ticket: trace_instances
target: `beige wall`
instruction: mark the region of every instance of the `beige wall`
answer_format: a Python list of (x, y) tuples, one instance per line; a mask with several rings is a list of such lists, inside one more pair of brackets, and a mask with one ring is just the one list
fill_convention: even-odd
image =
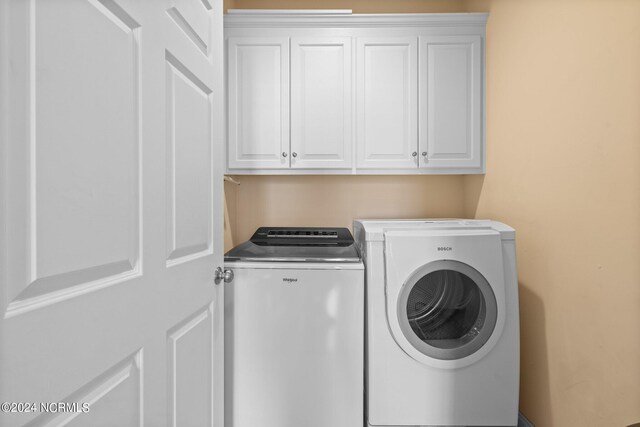
[(465, 212), (470, 217), (493, 217), (517, 228), (522, 340), (521, 409), (537, 426), (625, 426), (640, 421), (640, 1), (604, 0), (498, 0), (468, 2), (469, 11), (490, 11), (487, 34), (487, 176), (465, 178)]
[(225, 0), (225, 10), (234, 8), (243, 9), (351, 9), (355, 13), (422, 13), (445, 12), (460, 12), (464, 11), (464, 4), (463, 0)]
[[(350, 228), (354, 218), (389, 218), (458, 217), (464, 212), (463, 187), (463, 178), (458, 176), (302, 176), (235, 176), (242, 183), (235, 188), (235, 200), (227, 199), (231, 211), (235, 211), (234, 243), (246, 241), (259, 226), (341, 226)], [(226, 183), (226, 189), (235, 184)]]
[(225, 225), (235, 244), (246, 239), (259, 225), (349, 225), (354, 217), (414, 217), (463, 216), (499, 219), (517, 228), (522, 340), (521, 409), (537, 426), (624, 426), (640, 421), (640, 0), (564, 0), (372, 1), (236, 0), (233, 8), (350, 8), (357, 12), (397, 12), (490, 11), (487, 39), (487, 176), (450, 177), (238, 177), (242, 185), (224, 184), (231, 221)]

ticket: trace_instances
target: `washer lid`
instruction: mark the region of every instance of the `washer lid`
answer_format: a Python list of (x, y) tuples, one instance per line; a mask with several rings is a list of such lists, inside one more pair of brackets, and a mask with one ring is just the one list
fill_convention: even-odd
[(261, 227), (255, 232), (250, 241), (244, 243), (234, 248), (225, 254), (225, 261), (282, 262), (360, 262), (360, 257), (350, 232), (345, 228), (315, 228), (303, 227), (299, 228), (287, 227)]
[(348, 246), (352, 245), (354, 241), (350, 231), (346, 228), (312, 227), (259, 227), (249, 241), (253, 243), (262, 246)]

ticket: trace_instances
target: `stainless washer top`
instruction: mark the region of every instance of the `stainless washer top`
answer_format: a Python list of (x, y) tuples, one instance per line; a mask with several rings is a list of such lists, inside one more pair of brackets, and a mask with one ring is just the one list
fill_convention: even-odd
[(240, 261), (265, 262), (314, 262), (353, 263), (360, 262), (361, 258), (355, 245), (351, 234), (347, 228), (273, 227), (260, 227), (250, 240), (234, 248), (225, 254), (225, 262)]

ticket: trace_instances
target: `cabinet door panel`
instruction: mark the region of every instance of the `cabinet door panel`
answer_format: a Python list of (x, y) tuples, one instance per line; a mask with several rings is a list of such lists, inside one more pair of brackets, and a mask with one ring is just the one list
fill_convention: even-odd
[(228, 83), (229, 87), (228, 134), (228, 168), (289, 168), (289, 42), (287, 37), (230, 37), (228, 41)]
[(367, 37), (358, 39), (357, 44), (357, 164), (357, 168), (417, 168), (417, 158), (413, 155), (417, 150), (417, 37)]
[(431, 36), (420, 38), (420, 168), (482, 168), (482, 79), (481, 36)]
[(291, 39), (291, 149), (292, 153), (291, 168), (351, 168), (351, 104), (352, 100), (351, 69), (351, 37), (305, 37)]

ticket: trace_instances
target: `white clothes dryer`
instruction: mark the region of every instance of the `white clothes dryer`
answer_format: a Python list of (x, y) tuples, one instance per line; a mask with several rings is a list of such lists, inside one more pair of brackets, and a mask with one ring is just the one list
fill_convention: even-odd
[(368, 426), (516, 426), (518, 417), (519, 373), (519, 314), (514, 229), (498, 222), (483, 220), (354, 220), (354, 234), (365, 263), (367, 327), (366, 344), (366, 402)]

